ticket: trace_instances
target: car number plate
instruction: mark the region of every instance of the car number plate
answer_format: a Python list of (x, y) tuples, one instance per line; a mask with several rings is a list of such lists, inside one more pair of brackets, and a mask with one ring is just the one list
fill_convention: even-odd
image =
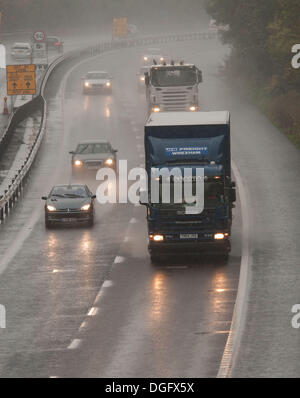
[(180, 234), (180, 239), (196, 239), (198, 238), (198, 234)]
[(76, 221), (76, 218), (63, 218), (62, 221), (65, 222), (72, 222)]

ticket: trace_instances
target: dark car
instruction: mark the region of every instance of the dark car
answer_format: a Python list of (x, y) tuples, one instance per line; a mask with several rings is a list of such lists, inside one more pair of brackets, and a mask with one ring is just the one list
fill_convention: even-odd
[(69, 151), (72, 156), (71, 162), (72, 164), (72, 174), (75, 175), (81, 174), (88, 171), (96, 171), (103, 167), (108, 167), (113, 169), (117, 172), (117, 161), (116, 156), (117, 150), (113, 148), (109, 141), (103, 140), (97, 139), (99, 140), (87, 140), (79, 142), (75, 150), (76, 151)]
[(61, 53), (63, 52), (63, 41), (61, 41), (59, 37), (55, 36), (48, 36), (46, 39), (46, 43), (48, 51), (49, 50), (56, 50)]
[(42, 197), (42, 199), (46, 201), (45, 206), (45, 223), (46, 229), (57, 223), (61, 223), (84, 222), (91, 226), (94, 224), (94, 200), (96, 196), (92, 194), (88, 187), (85, 185), (74, 184), (72, 185), (60, 185), (54, 186), (47, 197)]

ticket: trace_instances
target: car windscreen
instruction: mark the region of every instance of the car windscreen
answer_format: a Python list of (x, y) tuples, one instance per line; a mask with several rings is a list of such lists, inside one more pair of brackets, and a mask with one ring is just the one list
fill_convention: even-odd
[(73, 185), (69, 186), (65, 185), (67, 186), (58, 186), (53, 188), (51, 192), (50, 196), (65, 197), (88, 197), (88, 195), (87, 191), (85, 187), (81, 185)]
[(197, 78), (196, 69), (193, 67), (179, 67), (173, 66), (175, 67), (159, 68), (153, 68), (151, 71), (151, 80), (152, 84), (156, 87), (183, 86), (187, 86), (196, 84)]
[(28, 46), (23, 45), (25, 46), (16, 45), (18, 46), (13, 46), (13, 49), (16, 50), (28, 50), (31, 48)]
[(111, 151), (111, 145), (108, 143), (94, 143), (86, 144), (82, 143), (84, 144), (79, 144), (76, 150), (76, 153), (79, 154), (83, 154), (102, 153), (110, 153)]
[(88, 79), (108, 79), (108, 74), (106, 73), (88, 73), (86, 77)]

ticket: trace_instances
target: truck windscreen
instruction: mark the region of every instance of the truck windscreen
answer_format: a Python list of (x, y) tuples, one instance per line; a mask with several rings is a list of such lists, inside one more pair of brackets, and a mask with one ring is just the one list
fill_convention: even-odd
[(151, 82), (153, 86), (158, 87), (185, 86), (191, 86), (197, 84), (197, 75), (195, 67), (181, 66), (170, 66), (172, 67), (156, 68), (151, 69)]

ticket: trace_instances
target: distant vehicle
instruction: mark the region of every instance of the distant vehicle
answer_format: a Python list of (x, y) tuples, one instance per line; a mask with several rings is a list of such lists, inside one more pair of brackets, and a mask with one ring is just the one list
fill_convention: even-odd
[(64, 52), (63, 51), (63, 47), (64, 43), (59, 37), (55, 36), (47, 36), (46, 41), (47, 49), (50, 50), (56, 50), (60, 53)]
[(228, 24), (226, 25), (217, 25), (217, 23), (215, 19), (211, 19), (209, 25), (209, 30), (214, 32), (223, 31), (228, 31), (230, 28)]
[(112, 78), (107, 72), (103, 71), (89, 71), (86, 76), (82, 78), (83, 82), (83, 94), (94, 93), (100, 92), (101, 93), (107, 93), (111, 94), (112, 92)]
[(16, 42), (18, 43), (14, 43), (11, 49), (11, 57), (17, 59), (26, 59), (31, 57), (32, 53), (32, 48), (30, 44), (31, 43), (21, 42)]
[(165, 62), (167, 62), (167, 56), (162, 53), (161, 49), (157, 48), (148, 48), (147, 51), (147, 53), (142, 56), (141, 65), (144, 66), (151, 66), (154, 64), (161, 64)]
[(53, 224), (58, 223), (84, 222), (91, 226), (94, 224), (94, 199), (96, 198), (86, 185), (58, 185), (53, 187), (48, 196), (41, 197), (46, 201), (45, 206), (45, 224), (46, 228), (50, 228)]
[(89, 171), (95, 171), (103, 167), (109, 167), (117, 171), (117, 161), (116, 156), (117, 150), (113, 148), (110, 142), (105, 140), (85, 140), (78, 143), (77, 148), (73, 151), (68, 152), (72, 155), (71, 163), (72, 161), (72, 171), (73, 175), (77, 175)]

